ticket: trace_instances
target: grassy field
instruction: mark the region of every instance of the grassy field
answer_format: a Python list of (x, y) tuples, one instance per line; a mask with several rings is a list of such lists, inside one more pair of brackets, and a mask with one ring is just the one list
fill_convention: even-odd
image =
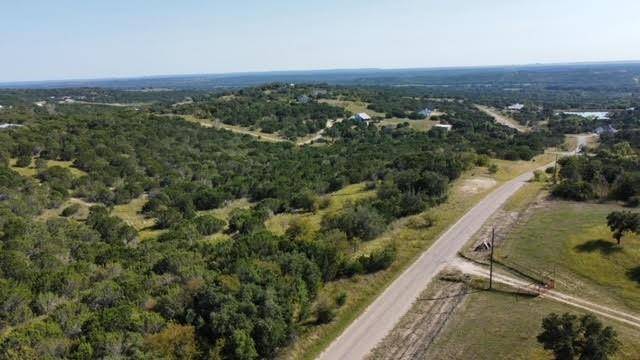
[(519, 269), (535, 272), (544, 270), (551, 273), (556, 280), (558, 290), (577, 295), (631, 312), (640, 313), (640, 240), (638, 236), (629, 235), (624, 238), (621, 248), (616, 245), (606, 224), (606, 217), (611, 211), (624, 209), (618, 205), (590, 204), (556, 201), (552, 201), (537, 209), (527, 222), (517, 227), (509, 236), (505, 244), (496, 250), (497, 257), (502, 261)]
[[(546, 299), (529, 297), (494, 291), (482, 291), (469, 294), (462, 306), (456, 310), (439, 336), (428, 351), (426, 358), (443, 359), (549, 359), (553, 357), (537, 343), (535, 336), (539, 333), (542, 319), (551, 312), (561, 313), (568, 312), (581, 315), (583, 313), (575, 308)], [(610, 322), (602, 317), (604, 323), (616, 329), (623, 345), (616, 359), (636, 359), (640, 351), (640, 335), (636, 329), (616, 322)]]
[(84, 200), (77, 198), (69, 198), (62, 204), (59, 207), (51, 209), (45, 209), (37, 218), (44, 221), (61, 216), (62, 211), (69, 206), (77, 203), (80, 207), (78, 211), (68, 218), (79, 220), (83, 220), (86, 219), (89, 213), (89, 207), (95, 204), (85, 202)]
[(378, 126), (388, 126), (392, 125), (395, 126), (404, 123), (408, 123), (410, 127), (417, 131), (427, 131), (431, 129), (434, 125), (440, 123), (432, 120), (425, 119), (421, 120), (415, 120), (405, 119), (393, 118), (391, 119), (385, 119), (380, 122)]
[(346, 100), (326, 99), (322, 99), (318, 102), (329, 104), (329, 105), (341, 107), (353, 113), (354, 114), (362, 112), (366, 112), (368, 114), (372, 117), (380, 117), (384, 118), (386, 114), (377, 112), (367, 108), (368, 104), (366, 102)]
[(187, 121), (198, 124), (204, 127), (211, 127), (225, 129), (236, 133), (248, 135), (252, 136), (260, 140), (270, 142), (279, 142), (290, 141), (281, 137), (276, 134), (271, 134), (249, 129), (244, 127), (231, 125), (226, 124), (218, 120), (202, 119), (196, 117), (192, 115), (175, 115), (181, 117)]
[(490, 161), (498, 166), (498, 171), (495, 175), (495, 178), (500, 181), (506, 181), (515, 177), (518, 175), (528, 171), (534, 170), (550, 163), (554, 161), (556, 155), (551, 152), (547, 152), (536, 157), (530, 161), (518, 160), (520, 161), (512, 161), (497, 159)]
[(148, 196), (144, 194), (126, 204), (114, 206), (111, 214), (118, 217), (133, 227), (139, 232), (139, 236), (141, 240), (155, 237), (161, 234), (164, 230), (154, 229), (155, 219), (145, 217), (141, 212), (144, 205), (147, 202)]
[(375, 196), (375, 191), (366, 189), (363, 183), (348, 185), (340, 190), (326, 196), (330, 204), (324, 209), (319, 209), (312, 213), (307, 213), (295, 214), (289, 213), (276, 215), (267, 220), (266, 225), (268, 230), (279, 235), (284, 234), (289, 225), (293, 221), (303, 221), (307, 223), (311, 231), (315, 232), (320, 230), (320, 223), (324, 215), (335, 213), (341, 210), (349, 202), (355, 202), (359, 200)]
[[(34, 177), (37, 175), (38, 171), (35, 165), (35, 158), (32, 158), (31, 164), (27, 167), (22, 168), (16, 166), (17, 159), (13, 158), (15, 159), (10, 159), (10, 165), (14, 171), (18, 172), (20, 175), (28, 177)], [(69, 169), (72, 175), (76, 177), (80, 177), (87, 174), (83, 171), (79, 169), (73, 167), (73, 162), (71, 161), (47, 160), (47, 167), (59, 166), (65, 168)]]

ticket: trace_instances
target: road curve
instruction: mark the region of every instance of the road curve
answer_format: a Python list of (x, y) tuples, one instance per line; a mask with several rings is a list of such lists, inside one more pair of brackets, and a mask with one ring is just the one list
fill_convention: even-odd
[(527, 172), (497, 188), (466, 213), (462, 218), (451, 227), (427, 250), (408, 268), (330, 345), (318, 358), (322, 360), (336, 360), (340, 359), (349, 360), (362, 359), (389, 333), (400, 319), (411, 307), (413, 303), (437, 273), (448, 263), (456, 258), (457, 254), (470, 239), (495, 212), (533, 176), (533, 172)]

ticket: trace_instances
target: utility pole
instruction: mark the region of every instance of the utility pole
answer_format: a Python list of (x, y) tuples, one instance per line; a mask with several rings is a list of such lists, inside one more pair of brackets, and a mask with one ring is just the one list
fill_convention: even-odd
[(558, 153), (556, 152), (555, 160), (554, 165), (553, 183), (555, 185), (557, 182), (557, 173), (558, 157)]
[(492, 288), (493, 268), (493, 261), (494, 247), (495, 231), (495, 227), (493, 227), (492, 230), (491, 244), (490, 261), (490, 273), (489, 286), (489, 290), (493, 289)]

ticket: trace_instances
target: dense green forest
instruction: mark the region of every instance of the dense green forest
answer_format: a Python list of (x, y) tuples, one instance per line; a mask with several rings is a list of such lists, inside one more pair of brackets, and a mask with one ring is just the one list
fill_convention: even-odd
[[(389, 247), (355, 257), (352, 244), (376, 238), (394, 219), (415, 214), (446, 200), (449, 184), (472, 166), (487, 166), (490, 158), (529, 159), (562, 139), (545, 132), (518, 134), (462, 103), (449, 104), (443, 120), (455, 127), (450, 133), (441, 129), (419, 132), (401, 125), (377, 127), (347, 119), (326, 131), (326, 145), (298, 146), (288, 142), (269, 143), (223, 130), (203, 127), (166, 114), (199, 111), (231, 121), (254, 119), (253, 112), (278, 119), (276, 129), (284, 131), (294, 123), (296, 136), (316, 130), (307, 120), (347, 116), (345, 110), (315, 101), (333, 91), (356, 96), (356, 90), (322, 88), (314, 94), (308, 89), (275, 85), (240, 91), (193, 95), (193, 103), (174, 106), (168, 103), (139, 108), (62, 104), (49, 108), (33, 106), (27, 100), (0, 113), (0, 122), (25, 125), (0, 131), (0, 306), (0, 357), (15, 359), (66, 358), (271, 358), (304, 327), (331, 320), (330, 310), (314, 304), (319, 289), (328, 281), (386, 269), (395, 259), (395, 248)], [(294, 225), (283, 235), (268, 233), (263, 222), (272, 215), (285, 212), (314, 212), (322, 203), (319, 196), (362, 181), (377, 194), (322, 219), (321, 230), (312, 240), (301, 235)], [(163, 232), (142, 241), (136, 229), (113, 214), (113, 207), (143, 196), (147, 197), (142, 212)], [(79, 205), (67, 206), (59, 216), (41, 219), (44, 210), (61, 207), (71, 197), (91, 205), (86, 218), (74, 217)], [(233, 210), (226, 221), (207, 212), (241, 198), (249, 200), (251, 207)], [(35, 166), (34, 177), (18, 174), (15, 167)], [(424, 102), (397, 102), (400, 110), (423, 106)], [(209, 235), (224, 232), (229, 236), (219, 241), (207, 241)], [(386, 111), (386, 103), (371, 96), (372, 105)], [(299, 96), (308, 94), (310, 100), (298, 101)], [(241, 125), (262, 127), (261, 122)]]
[[(412, 87), (339, 87), (324, 85), (271, 84), (254, 88), (215, 91), (126, 91), (89, 89), (21, 90), (0, 91), (0, 99), (11, 99), (11, 106), (0, 109), (0, 122), (23, 125), (0, 129), (0, 357), (11, 359), (72, 358), (272, 358), (304, 330), (332, 320), (332, 306), (318, 300), (318, 292), (329, 282), (382, 270), (394, 262), (396, 250), (392, 245), (364, 254), (355, 251), (359, 243), (378, 238), (394, 220), (419, 213), (447, 200), (450, 184), (469, 168), (490, 165), (491, 159), (526, 160), (563, 141), (564, 133), (586, 132), (608, 125), (620, 131), (601, 135), (602, 147), (590, 155), (562, 159), (554, 195), (575, 199), (611, 198), (637, 205), (640, 192), (638, 109), (616, 110), (609, 121), (554, 114), (549, 109), (561, 107), (565, 98), (583, 105), (605, 103), (613, 93), (602, 97), (585, 93), (573, 99), (574, 90), (553, 90), (565, 94), (548, 103), (550, 93), (523, 100), (522, 122), (541, 124), (525, 134), (500, 125), (473, 105), (478, 102), (499, 107), (519, 99), (487, 91), (447, 90)], [(279, 213), (313, 213), (327, 205), (325, 195), (359, 183), (375, 194), (322, 217), (319, 231), (310, 236), (295, 222), (281, 236), (268, 231), (264, 222)], [(325, 129), (321, 140), (301, 147), (292, 142), (265, 142), (255, 138), (186, 121), (179, 115), (193, 115), (295, 139), (322, 130), (328, 118), (345, 120)], [(382, 118), (421, 119), (416, 112), (427, 107), (441, 111), (436, 121), (453, 126), (451, 132), (440, 128), (418, 131), (405, 124), (381, 125)], [(142, 200), (141, 216), (151, 222), (152, 236), (142, 238), (139, 230), (117, 215), (115, 208)], [(364, 103), (370, 111), (383, 115), (370, 124), (349, 119), (351, 112), (326, 99)], [(50, 106), (34, 106), (34, 102), (50, 98), (83, 97), (88, 102), (149, 103), (129, 107), (51, 102)], [(212, 212), (242, 198), (249, 205), (231, 210), (224, 218)], [(619, 105), (633, 105), (633, 97), (621, 99)], [(82, 216), (80, 203), (89, 208)], [(59, 215), (47, 216), (55, 208)]]

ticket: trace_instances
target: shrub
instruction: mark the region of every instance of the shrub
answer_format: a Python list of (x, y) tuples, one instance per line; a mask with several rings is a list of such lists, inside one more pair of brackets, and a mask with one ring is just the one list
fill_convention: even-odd
[(199, 233), (204, 236), (211, 235), (218, 232), (224, 228), (225, 222), (213, 216), (209, 215), (203, 215), (196, 217), (193, 221), (196, 228)]
[(324, 209), (328, 208), (331, 204), (331, 198), (327, 196), (322, 196), (324, 197), (320, 197), (317, 202), (318, 209)]
[(360, 256), (357, 260), (362, 266), (363, 271), (366, 273), (371, 273), (386, 269), (392, 264), (396, 257), (396, 250), (394, 246), (388, 246), (382, 249), (374, 251), (370, 254)]
[(496, 164), (490, 164), (488, 168), (489, 173), (494, 174), (498, 172), (499, 168)]
[(81, 207), (80, 204), (74, 203), (65, 208), (61, 213), (61, 216), (66, 217), (68, 217), (73, 215), (77, 213)]
[(358, 238), (365, 241), (373, 239), (385, 230), (386, 224), (383, 217), (374, 209), (368, 206), (362, 205), (346, 208), (341, 214), (325, 216), (322, 221), (322, 225), (325, 230), (336, 229), (343, 231), (349, 239)]
[(552, 195), (561, 198), (571, 200), (579, 201), (583, 201), (591, 199), (595, 197), (594, 191), (592, 187), (589, 183), (582, 181), (573, 182), (565, 181), (553, 188)]
[(173, 208), (170, 208), (161, 210), (156, 213), (156, 226), (161, 229), (166, 229), (178, 224), (182, 219), (182, 214), (178, 211)]
[(31, 156), (27, 156), (19, 156), (16, 162), (16, 166), (24, 168), (29, 166), (31, 163)]
[(423, 229), (432, 227), (435, 223), (435, 218), (432, 214), (424, 213), (425, 214), (418, 215), (409, 219), (407, 225), (410, 229)]
[(325, 299), (321, 299), (318, 303), (316, 307), (316, 324), (326, 324), (330, 322), (334, 319), (335, 315), (335, 311), (333, 307), (330, 302)]
[(534, 176), (533, 181), (538, 182), (542, 182), (546, 180), (546, 177), (544, 172), (539, 170), (537, 170), (533, 172)]
[(342, 290), (336, 297), (335, 301), (338, 307), (340, 307), (344, 305), (346, 303), (347, 299), (347, 293), (343, 291)]

